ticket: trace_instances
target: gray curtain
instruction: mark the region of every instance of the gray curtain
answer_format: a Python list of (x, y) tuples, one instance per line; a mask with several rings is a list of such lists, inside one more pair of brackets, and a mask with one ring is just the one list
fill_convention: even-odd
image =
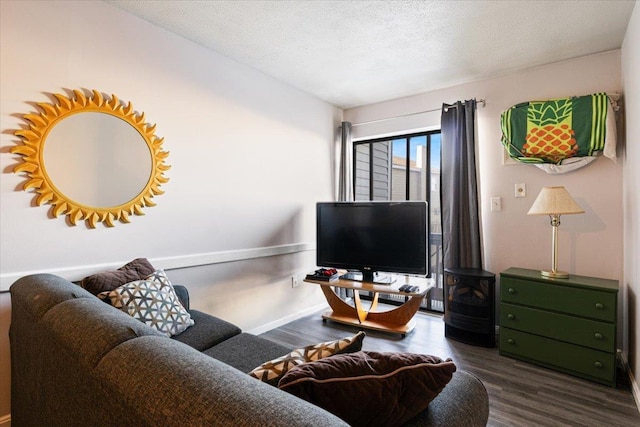
[(340, 149), (338, 188), (337, 201), (353, 201), (353, 166), (352, 157), (353, 149), (351, 133), (351, 122), (342, 122), (340, 129), (341, 138)]
[[(351, 133), (351, 123), (342, 121), (340, 128), (340, 152), (339, 165), (338, 188), (337, 201), (354, 201), (353, 182), (353, 163), (352, 159), (353, 153), (353, 147)], [(338, 287), (334, 288), (338, 296), (343, 300), (347, 300), (353, 296), (353, 291)]]
[(452, 105), (443, 104), (441, 120), (441, 199), (443, 250), (444, 268), (482, 268), (482, 261), (479, 220), (475, 152), (475, 123), (476, 99), (463, 102), (459, 101)]

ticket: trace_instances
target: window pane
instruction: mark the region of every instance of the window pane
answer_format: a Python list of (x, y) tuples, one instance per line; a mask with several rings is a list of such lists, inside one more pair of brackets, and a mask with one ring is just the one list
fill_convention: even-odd
[(410, 138), (410, 147), (409, 196), (409, 200), (427, 200), (427, 178), (426, 174), (428, 169), (426, 164), (427, 156), (427, 135), (425, 135)]
[(431, 162), (431, 167), (434, 168), (440, 169), (440, 157), (441, 137), (441, 133), (438, 133), (430, 135)]
[(430, 297), (429, 305), (432, 310), (444, 311), (443, 293), (442, 228), (441, 224), (440, 187), (440, 167), (441, 145), (441, 133), (436, 133), (429, 136), (430, 158), (430, 220), (431, 267), (431, 277), (435, 280), (436, 288), (431, 292)]
[(390, 172), (389, 161), (391, 146), (390, 141), (384, 141), (371, 144), (373, 152), (373, 160), (372, 164), (373, 170), (373, 189), (372, 200), (389, 200), (390, 188)]
[(406, 178), (407, 156), (406, 150), (407, 150), (407, 139), (397, 139), (393, 141), (393, 146), (392, 169), (393, 171), (391, 179), (391, 200), (406, 200)]
[(370, 155), (369, 144), (360, 144), (355, 145), (354, 180), (355, 187), (354, 190), (354, 200), (359, 201), (366, 201), (370, 200)]
[(440, 161), (441, 133), (430, 135), (430, 163), (431, 167), (430, 182), (430, 189), (431, 193), (430, 198), (430, 213), (431, 217), (430, 232), (439, 234), (442, 232), (441, 221), (440, 196)]

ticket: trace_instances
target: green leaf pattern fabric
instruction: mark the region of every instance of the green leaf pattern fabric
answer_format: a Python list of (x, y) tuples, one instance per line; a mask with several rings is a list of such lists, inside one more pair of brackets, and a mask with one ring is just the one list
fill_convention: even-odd
[(607, 129), (608, 97), (604, 92), (591, 95), (543, 101), (532, 101), (515, 105), (501, 114), (502, 143), (511, 158), (523, 163), (546, 163), (559, 164), (566, 159), (576, 157), (596, 156), (604, 151)]

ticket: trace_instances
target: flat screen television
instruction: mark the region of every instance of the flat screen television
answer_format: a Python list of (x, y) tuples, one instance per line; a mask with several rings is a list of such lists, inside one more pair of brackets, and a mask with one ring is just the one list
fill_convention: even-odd
[(390, 284), (394, 279), (379, 273), (394, 273), (426, 276), (429, 272), (428, 251), (429, 243), (427, 202), (421, 201), (407, 201), (391, 202), (374, 201), (370, 202), (318, 202), (316, 208), (317, 232), (316, 236), (317, 266), (349, 270), (342, 278), (367, 282)]

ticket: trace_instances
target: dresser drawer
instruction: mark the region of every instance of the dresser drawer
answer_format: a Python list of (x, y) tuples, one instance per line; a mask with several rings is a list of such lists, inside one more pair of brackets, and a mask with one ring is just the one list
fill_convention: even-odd
[(613, 386), (615, 385), (615, 353), (608, 353), (523, 332), (512, 330), (508, 328), (500, 328), (500, 354), (518, 358), (533, 363)]
[(607, 292), (561, 285), (553, 283), (549, 284), (501, 276), (501, 301), (524, 305), (574, 315), (616, 323), (616, 302), (617, 296), (615, 292)]
[(616, 329), (615, 324), (594, 320), (569, 316), (562, 314), (506, 303), (501, 303), (500, 326), (547, 337), (611, 353), (615, 352)]

